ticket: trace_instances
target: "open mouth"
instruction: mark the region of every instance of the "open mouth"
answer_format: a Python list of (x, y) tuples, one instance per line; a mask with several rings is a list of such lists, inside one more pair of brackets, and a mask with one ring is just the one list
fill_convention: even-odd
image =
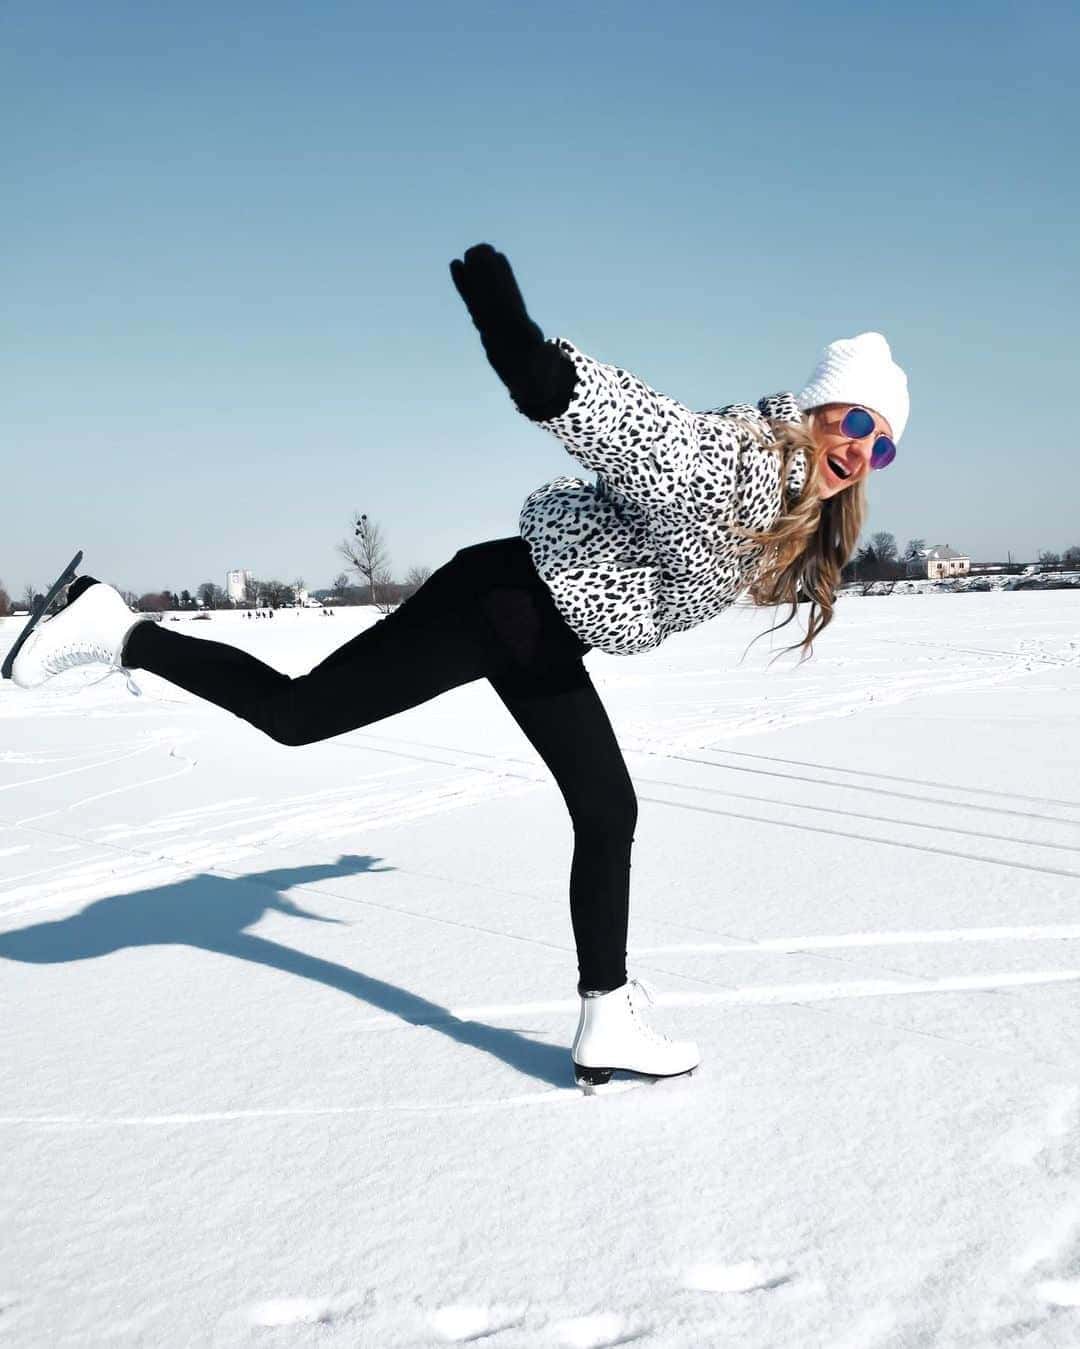
[(845, 481), (851, 476), (850, 472), (842, 462), (830, 455), (827, 459), (828, 464), (835, 477)]

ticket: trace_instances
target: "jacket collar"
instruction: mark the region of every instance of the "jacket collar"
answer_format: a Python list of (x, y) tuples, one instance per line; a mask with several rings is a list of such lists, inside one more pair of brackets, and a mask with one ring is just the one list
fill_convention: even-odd
[[(797, 424), (803, 422), (803, 413), (798, 407), (794, 394), (790, 392), (782, 392), (760, 398), (757, 406), (761, 414), (767, 420)], [(809, 466), (805, 452), (800, 451), (791, 458), (785, 480), (785, 488), (788, 498), (793, 502), (800, 496), (806, 484)]]
[[(765, 421), (799, 424), (803, 421), (803, 413), (799, 408), (794, 394), (786, 391), (763, 397), (758, 401), (756, 410)], [(805, 452), (799, 451), (790, 459), (785, 481), (785, 492), (792, 502), (800, 496), (806, 484), (809, 466)]]
[(766, 420), (778, 421), (790, 423), (800, 423), (803, 419), (803, 414), (797, 405), (795, 395), (790, 392), (781, 392), (761, 398), (758, 402), (757, 409)]
[[(786, 391), (762, 397), (756, 405), (739, 403), (728, 405), (720, 410), (724, 414), (759, 420), (763, 425), (763, 429), (768, 430), (768, 421), (800, 424), (803, 420), (803, 412), (799, 409), (794, 393)], [(790, 460), (785, 482), (785, 492), (792, 501), (799, 496), (806, 484), (809, 466), (804, 451), (798, 451)]]
[(798, 407), (793, 392), (781, 392), (760, 398), (756, 405), (745, 403), (735, 403), (727, 405), (719, 410), (722, 414), (741, 416), (745, 418), (792, 423), (800, 423), (803, 419), (803, 413)]

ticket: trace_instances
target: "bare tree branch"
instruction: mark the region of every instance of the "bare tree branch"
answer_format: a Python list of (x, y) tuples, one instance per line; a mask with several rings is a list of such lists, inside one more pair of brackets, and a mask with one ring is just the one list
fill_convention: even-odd
[(432, 574), (431, 568), (422, 566), (412, 566), (407, 573), (403, 585), (403, 598), (407, 598), (416, 592)]
[(370, 591), (370, 601), (382, 612), (388, 612), (391, 607), (381, 592), (392, 580), (388, 567), (389, 559), (380, 526), (363, 513), (355, 512), (352, 523), (352, 537), (344, 539), (339, 546), (339, 552), (348, 560), (349, 564), (366, 582)]

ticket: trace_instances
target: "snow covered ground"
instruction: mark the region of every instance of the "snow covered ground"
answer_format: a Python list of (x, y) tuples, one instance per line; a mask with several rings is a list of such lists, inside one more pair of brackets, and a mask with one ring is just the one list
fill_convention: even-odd
[[(0, 685), (0, 1339), (9, 1344), (439, 1346), (730, 1346), (774, 1349), (1080, 1345), (1080, 595), (1061, 592), (958, 595), (941, 601), (846, 600), (811, 664), (769, 663), (767, 641), (740, 660), (766, 616), (741, 609), (643, 656), (586, 658), (624, 745), (641, 801), (633, 880), (632, 969), (660, 989), (656, 1020), (703, 1045), (704, 1067), (695, 1078), (586, 1099), (573, 1088), (567, 1051), (576, 1020), (575, 970), (565, 893), (571, 838), (562, 798), (486, 683), (334, 741), (292, 751), (149, 676), (135, 699), (117, 676), (91, 687), (84, 671), (33, 694)], [(297, 673), (372, 618), (342, 610), (185, 624), (193, 635), (232, 640)], [(0, 655), (18, 625), (0, 621)]]

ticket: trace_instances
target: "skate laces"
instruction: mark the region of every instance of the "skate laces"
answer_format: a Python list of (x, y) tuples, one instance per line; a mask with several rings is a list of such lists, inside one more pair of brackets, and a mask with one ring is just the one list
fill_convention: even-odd
[(650, 1005), (655, 1005), (656, 1001), (656, 991), (654, 987), (645, 981), (638, 978), (629, 979), (629, 982), (632, 986), (641, 990)]
[(95, 662), (103, 663), (118, 668), (114, 664), (115, 651), (104, 644), (85, 640), (66, 644), (56, 647), (42, 662), (42, 668), (52, 676), (79, 665)]
[(123, 642), (118, 649), (114, 643), (88, 636), (84, 636), (57, 645), (42, 661), (42, 669), (50, 676), (54, 676), (68, 669), (91, 663), (100, 663), (109, 667), (105, 674), (96, 680), (90, 681), (91, 686), (102, 682), (118, 672), (124, 675), (128, 691), (135, 696), (141, 696), (142, 691), (134, 679), (130, 670), (120, 664), (123, 647)]
[(137, 697), (142, 696), (142, 692), (131, 671), (124, 667), (114, 664), (106, 673), (97, 679), (89, 682), (88, 687), (93, 687), (109, 679), (116, 674), (124, 674), (127, 691)]
[(86, 687), (94, 687), (108, 680), (117, 674), (124, 674), (127, 691), (137, 697), (142, 696), (142, 690), (136, 682), (131, 671), (124, 667), (112, 663), (114, 655), (105, 648), (80, 644), (71, 648), (64, 647), (58, 650), (43, 664), (52, 676), (66, 669), (93, 661), (110, 664), (110, 668), (100, 677), (87, 683)]
[(672, 1043), (671, 1038), (662, 1033), (657, 1031), (642, 1018), (635, 1000), (634, 990), (639, 990), (643, 995), (648, 1005), (656, 1005), (656, 991), (653, 987), (642, 980), (635, 978), (628, 981), (630, 989), (629, 998), (630, 1009), (641, 1034), (655, 1044), (668, 1045)]

